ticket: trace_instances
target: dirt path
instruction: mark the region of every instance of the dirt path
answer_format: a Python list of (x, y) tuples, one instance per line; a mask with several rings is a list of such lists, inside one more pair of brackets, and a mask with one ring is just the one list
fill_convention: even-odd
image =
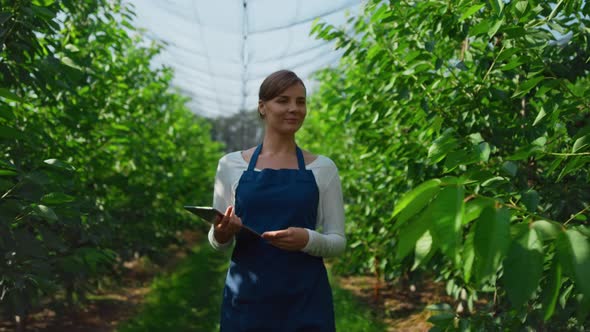
[[(427, 331), (432, 326), (427, 321), (429, 314), (423, 309), (426, 305), (439, 302), (445, 299), (444, 291), (440, 285), (433, 283), (427, 283), (413, 291), (392, 285), (383, 285), (380, 290), (380, 296), (376, 299), (374, 295), (375, 281), (373, 277), (356, 276), (352, 277), (337, 277), (336, 280), (340, 286), (356, 295), (361, 301), (369, 306), (377, 313), (377, 317), (385, 321), (389, 331)], [(112, 291), (103, 293), (94, 297), (83, 310), (57, 318), (55, 312), (47, 309), (32, 316), (27, 331), (86, 332), (113, 332), (119, 323), (133, 317), (140, 309), (143, 298), (148, 292), (151, 278), (147, 278), (144, 282), (138, 283), (137, 279), (129, 281), (127, 285)], [(0, 325), (0, 331), (13, 331), (12, 327), (5, 322)]]
[[(126, 263), (126, 270), (120, 286), (89, 296), (85, 307), (76, 312), (72, 312), (58, 316), (55, 311), (48, 309), (35, 313), (30, 317), (26, 331), (43, 332), (49, 331), (62, 332), (108, 332), (115, 331), (118, 324), (136, 315), (139, 311), (146, 295), (150, 290), (149, 286), (155, 276), (163, 272), (173, 270), (177, 263), (186, 257), (187, 251), (182, 248), (176, 248), (172, 260), (164, 267), (156, 267), (141, 260)], [(388, 331), (427, 331), (432, 326), (427, 321), (429, 313), (423, 309), (430, 304), (441, 302), (447, 299), (442, 285), (429, 281), (414, 286), (408, 285), (379, 283), (379, 296), (375, 296), (375, 278), (367, 276), (355, 276), (345, 277), (337, 276), (332, 280), (338, 283), (340, 287), (352, 293), (363, 303), (370, 307), (377, 318), (385, 322), (388, 327)], [(0, 321), (0, 332), (13, 332), (14, 328), (12, 322)], [(191, 242), (197, 241), (197, 238), (191, 238)]]
[[(101, 332), (107, 332), (114, 331), (116, 326), (121, 322), (130, 318), (135, 315), (142, 301), (143, 297), (148, 291), (149, 287), (122, 287), (118, 289), (116, 294), (112, 293), (101, 294), (98, 299), (90, 300), (84, 308), (77, 311), (58, 316), (55, 311), (48, 309), (35, 313), (30, 318), (27, 325), (26, 331), (36, 331)], [(14, 327), (6, 321), (0, 324), (0, 331), (13, 331)]]
[[(144, 259), (138, 259), (124, 263), (120, 285), (89, 295), (83, 307), (77, 310), (58, 314), (56, 310), (46, 308), (30, 315), (26, 325), (26, 332), (114, 332), (118, 324), (129, 319), (139, 312), (145, 296), (149, 291), (153, 278), (159, 274), (172, 270), (180, 261), (186, 257), (192, 246), (203, 238), (199, 233), (186, 231), (182, 236), (187, 245), (183, 248), (173, 247), (169, 248), (171, 259), (163, 266), (157, 266)], [(15, 332), (14, 322), (0, 320), (0, 332)]]
[(388, 327), (388, 331), (411, 332), (428, 331), (433, 325), (426, 321), (430, 317), (430, 313), (424, 309), (427, 305), (448, 301), (449, 299), (444, 290), (444, 285), (427, 280), (415, 285), (404, 285), (391, 283), (379, 282), (379, 286), (375, 287), (377, 283), (375, 278), (371, 276), (351, 276), (347, 277), (336, 277), (336, 280), (342, 288), (351, 292), (356, 296), (364, 303), (372, 308), (379, 318), (385, 322)]

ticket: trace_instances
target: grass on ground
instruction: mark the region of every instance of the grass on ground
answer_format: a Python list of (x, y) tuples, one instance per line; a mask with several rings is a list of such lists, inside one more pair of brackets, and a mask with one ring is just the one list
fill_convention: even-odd
[[(227, 266), (228, 257), (224, 254), (216, 252), (206, 245), (194, 247), (192, 253), (171, 273), (154, 279), (151, 289), (139, 314), (123, 324), (117, 330), (121, 332), (152, 331), (218, 331), (219, 313), (221, 302), (221, 297)], [(376, 319), (370, 309), (359, 302), (352, 293), (335, 285), (332, 278), (337, 330), (350, 332), (359, 331), (376, 332), (385, 330), (384, 324)]]

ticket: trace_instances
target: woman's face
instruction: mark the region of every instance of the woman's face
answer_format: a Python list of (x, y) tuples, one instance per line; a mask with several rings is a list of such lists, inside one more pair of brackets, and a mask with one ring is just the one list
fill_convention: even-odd
[(276, 97), (267, 101), (259, 101), (259, 111), (264, 117), (266, 124), (267, 130), (273, 130), (281, 134), (294, 134), (302, 125), (306, 115), (306, 93), (305, 89), (302, 85), (297, 83), (291, 86), (285, 90)]

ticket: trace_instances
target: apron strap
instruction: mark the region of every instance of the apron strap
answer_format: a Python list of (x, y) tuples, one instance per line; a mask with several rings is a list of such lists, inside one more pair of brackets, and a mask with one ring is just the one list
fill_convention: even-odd
[[(262, 142), (255, 150), (250, 160), (247, 171), (253, 171), (255, 167), (260, 153), (262, 149)], [(305, 163), (302, 151), (301, 150), (297, 145), (296, 147), (296, 151), (298, 163), (299, 170), (306, 170)]]
[(262, 142), (255, 150), (252, 156), (251, 157), (247, 171), (253, 171), (255, 167), (260, 153), (262, 148)]
[(300, 149), (298, 146), (296, 146), (296, 150), (298, 162), (299, 170), (305, 171), (306, 170), (305, 163), (302, 151)]

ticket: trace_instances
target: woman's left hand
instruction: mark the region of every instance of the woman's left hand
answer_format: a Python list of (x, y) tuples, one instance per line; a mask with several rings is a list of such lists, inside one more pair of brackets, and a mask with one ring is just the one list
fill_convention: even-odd
[(307, 244), (309, 239), (309, 235), (306, 229), (297, 227), (290, 227), (287, 229), (265, 232), (262, 234), (262, 238), (266, 239), (268, 241), (273, 245), (281, 249), (292, 251), (297, 251), (303, 249)]

